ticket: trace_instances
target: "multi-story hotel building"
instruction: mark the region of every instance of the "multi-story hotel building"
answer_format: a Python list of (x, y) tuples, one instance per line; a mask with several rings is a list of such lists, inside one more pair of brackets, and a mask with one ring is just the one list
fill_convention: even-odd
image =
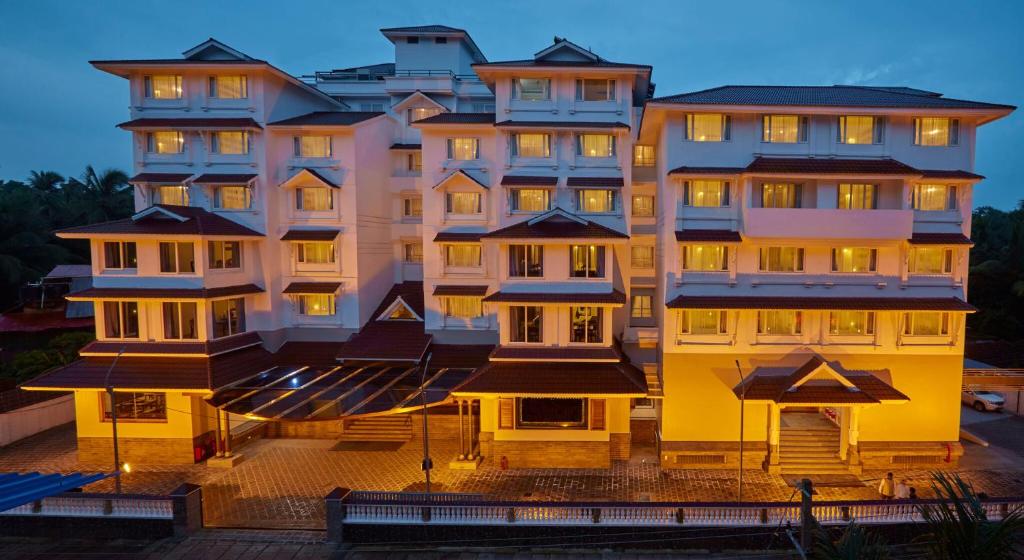
[(968, 258), (976, 130), (1012, 112), (1011, 106), (959, 100), (912, 88), (731, 86), (655, 98), (651, 66), (610, 61), (561, 37), (525, 60), (488, 61), (467, 32), (442, 25), (381, 30), (394, 47), (394, 62), (322, 72), (300, 79), (211, 39), (172, 59), (95, 61), (93, 66), (128, 81), (130, 118), (117, 126), (131, 134), (136, 212), (130, 219), (63, 230), (60, 237), (88, 239), (93, 251), (93, 288), (69, 297), (96, 302), (98, 339), (82, 350), (82, 360), (24, 384), (26, 389), (75, 391), (80, 455), (104, 461), (111, 447), (110, 416), (117, 413), (123, 453), (131, 461), (190, 462), (228, 453), (240, 420), (270, 436), (396, 437), (415, 428), (409, 417), (429, 405), (440, 436), (460, 441), (456, 465), (474, 467), (481, 457), (519, 467), (608, 466), (638, 443), (653, 444), (663, 468), (732, 468), (743, 451), (746, 464), (776, 472), (818, 472), (954, 464), (962, 451), (958, 438)]

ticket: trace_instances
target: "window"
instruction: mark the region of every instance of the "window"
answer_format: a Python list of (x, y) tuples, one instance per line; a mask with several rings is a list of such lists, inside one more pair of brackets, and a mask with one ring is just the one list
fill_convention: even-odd
[(411, 36), (406, 38), (407, 45), (408, 44), (418, 44), (419, 42), (419, 37), (413, 36)]
[(444, 316), (457, 319), (474, 319), (483, 316), (482, 303), (482, 298), (470, 296), (449, 296), (442, 298), (443, 304)]
[(417, 151), (406, 154), (406, 170), (412, 172), (422, 172), (422, 152)]
[(104, 269), (111, 270), (136, 269), (137, 265), (136, 242), (103, 242), (104, 265)]
[(163, 335), (165, 339), (198, 339), (197, 303), (193, 302), (163, 302), (162, 306), (163, 324)]
[(550, 135), (543, 133), (517, 133), (512, 135), (512, 141), (510, 145), (511, 153), (512, 157), (531, 158), (546, 158), (550, 157)]
[(478, 268), (482, 265), (481, 256), (481, 246), (477, 244), (452, 244), (444, 246), (445, 264), (448, 267)]
[(565, 429), (585, 429), (587, 425), (587, 400), (582, 398), (550, 398), (527, 397), (517, 399), (518, 411), (517, 428)]
[(630, 303), (631, 303), (630, 310), (631, 323), (635, 326), (654, 326), (653, 305), (653, 291), (648, 289), (636, 289), (631, 292)]
[(384, 112), (384, 103), (359, 103), (360, 111), (365, 112)]
[(418, 317), (403, 301), (400, 303), (396, 300), (390, 313), (387, 318), (388, 321), (420, 321)]
[(576, 95), (575, 97), (577, 101), (614, 101), (616, 98), (615, 87), (616, 89), (616, 81), (607, 79), (576, 79)]
[(763, 115), (763, 126), (762, 141), (768, 143), (794, 143), (807, 141), (808, 117), (793, 115)]
[(239, 333), (245, 331), (245, 310), (244, 301), (241, 297), (236, 299), (218, 300), (212, 302), (212, 307), (214, 338), (219, 338)]
[(697, 142), (719, 142), (731, 140), (731, 119), (728, 115), (716, 114), (687, 114), (684, 130), (684, 139)]
[(593, 245), (570, 245), (571, 264), (570, 277), (575, 278), (605, 278), (605, 247)]
[(802, 198), (802, 185), (796, 184), (788, 184), (765, 183), (761, 185), (761, 208), (801, 208)]
[(633, 195), (632, 198), (631, 211), (633, 217), (654, 217), (654, 209), (655, 197), (652, 195)]
[(728, 323), (727, 325), (728, 313), (726, 310), (705, 309), (685, 309), (680, 311), (679, 334), (686, 335), (714, 335), (727, 334), (728, 330)]
[(536, 278), (543, 277), (544, 273), (543, 260), (544, 255), (543, 246), (539, 245), (509, 245), (509, 277), (515, 277), (522, 278), (531, 277)]
[(874, 334), (875, 322), (875, 313), (866, 311), (832, 311), (829, 315), (829, 334), (837, 336), (861, 336)]
[(612, 213), (616, 211), (616, 200), (617, 194), (615, 190), (609, 189), (581, 189), (577, 191), (577, 208), (579, 212), (588, 213)]
[(588, 158), (602, 158), (615, 157), (616, 153), (616, 141), (615, 136), (607, 134), (578, 134), (576, 138), (577, 142), (576, 150), (577, 156)]
[(687, 207), (728, 207), (730, 204), (730, 183), (718, 180), (696, 180), (683, 182), (683, 205)]
[(758, 314), (757, 334), (762, 335), (788, 336), (801, 334), (802, 324), (802, 312), (795, 310), (760, 310)]
[(922, 146), (954, 146), (959, 144), (959, 119), (954, 119), (943, 117), (914, 118), (914, 144)]
[(318, 211), (328, 211), (333, 210), (333, 196), (329, 187), (301, 187), (296, 189), (296, 209), (300, 211), (305, 211), (309, 212)]
[(153, 75), (144, 77), (144, 97), (154, 99), (182, 99), (182, 77), (178, 75)]
[(153, 188), (152, 192), (153, 196), (153, 204), (157, 204), (183, 206), (189, 206), (189, 191), (187, 186), (158, 186)]
[(403, 244), (403, 260), (407, 263), (423, 263), (423, 246), (421, 242), (411, 242)]
[(110, 406), (110, 393), (102, 392), (101, 396), (102, 410), (104, 421), (110, 421), (115, 414), (118, 421), (158, 421), (167, 419), (166, 397), (164, 393), (120, 392), (114, 392), (114, 407)]
[(655, 148), (654, 146), (644, 145), (634, 145), (634, 152), (633, 165), (636, 167), (652, 167), (656, 164)]
[(804, 250), (801, 248), (789, 247), (764, 247), (759, 250), (759, 272), (772, 272), (795, 273), (804, 271)]
[(330, 264), (336, 262), (336, 257), (335, 244), (332, 242), (301, 242), (295, 244), (297, 262), (303, 264)]
[(952, 275), (953, 250), (949, 248), (937, 247), (911, 246), (908, 262), (909, 274), (932, 275)]
[(683, 250), (682, 265), (684, 271), (707, 272), (728, 271), (728, 247), (724, 245), (684, 245)]
[(654, 269), (655, 251), (654, 245), (635, 245), (631, 247), (631, 264), (632, 268), (645, 269)]
[(106, 338), (127, 339), (134, 339), (139, 338), (138, 302), (127, 302), (105, 301), (103, 305), (104, 317), (104, 333)]
[(903, 331), (905, 335), (916, 336), (948, 336), (950, 333), (950, 314), (947, 312), (909, 312), (904, 314), (904, 327)]
[(225, 75), (223, 76), (211, 76), (209, 79), (209, 97), (223, 99), (240, 99), (247, 98), (247, 77), (243, 75)]
[(446, 212), (450, 214), (465, 215), (482, 214), (482, 198), (480, 193), (458, 192), (448, 192), (446, 195)]
[(871, 273), (877, 271), (877, 250), (872, 248), (854, 247), (842, 247), (831, 249), (831, 271), (834, 273)]
[(543, 332), (543, 308), (540, 306), (509, 306), (509, 315), (510, 331), (509, 338), (510, 342), (527, 343), (539, 343), (543, 342), (542, 338)]
[(299, 136), (293, 137), (293, 142), (294, 156), (298, 158), (329, 158), (332, 154), (332, 141), (331, 136), (325, 135), (320, 136)]
[(421, 218), (423, 214), (422, 207), (422, 197), (407, 197), (402, 200), (403, 212), (403, 217), (414, 218)]
[(159, 248), (160, 272), (165, 273), (188, 274), (195, 273), (194, 244), (191, 242), (160, 242)]
[(513, 78), (512, 83), (513, 87), (512, 98), (523, 101), (545, 101), (550, 99), (550, 79), (546, 78)]
[(838, 134), (837, 139), (839, 143), (852, 144), (883, 144), (884, 121), (881, 117), (863, 116), (840, 116), (838, 122)]
[(408, 123), (410, 124), (420, 120), (434, 116), (444, 112), (443, 108), (435, 107), (415, 107), (408, 110), (407, 115)]
[(224, 210), (242, 210), (251, 208), (252, 202), (252, 192), (250, 188), (244, 185), (224, 185), (215, 187), (214, 192), (214, 208)]
[(209, 269), (236, 269), (241, 268), (241, 242), (237, 241), (208, 241), (209, 265)]
[(550, 192), (546, 189), (511, 189), (510, 193), (509, 203), (511, 212), (544, 212), (549, 209), (550, 201)]
[(578, 307), (570, 307), (570, 317), (571, 323), (570, 342), (577, 343), (603, 343), (603, 313), (604, 309), (600, 307), (584, 306)]
[(182, 132), (178, 131), (156, 131), (145, 134), (147, 142), (146, 147), (147, 153), (164, 154), (179, 154), (184, 152), (184, 136)]
[(923, 211), (951, 211), (957, 209), (957, 190), (956, 186), (949, 185), (929, 184), (914, 185), (912, 206), (914, 210)]
[(466, 161), (478, 159), (479, 141), (475, 138), (449, 138), (447, 141), (447, 155), (448, 159)]
[(250, 150), (250, 136), (248, 132), (240, 131), (218, 131), (211, 134), (211, 149), (212, 153), (227, 155), (241, 155), (248, 154)]
[(840, 209), (855, 209), (860, 210), (877, 208), (877, 187), (872, 184), (839, 184), (837, 206)]
[(296, 307), (296, 312), (301, 316), (330, 316), (335, 315), (336, 311), (334, 294), (301, 294), (294, 296), (294, 300)]
[(472, 106), (473, 112), (481, 113), (495, 113), (495, 103), (473, 103)]

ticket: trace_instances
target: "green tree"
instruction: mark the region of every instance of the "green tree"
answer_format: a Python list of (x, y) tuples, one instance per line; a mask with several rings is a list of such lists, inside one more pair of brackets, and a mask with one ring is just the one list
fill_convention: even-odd
[(933, 475), (932, 487), (936, 495), (943, 502), (939, 504), (922, 504), (918, 508), (929, 530), (922, 541), (930, 551), (930, 558), (945, 560), (1007, 560), (1018, 557), (1022, 550), (1019, 541), (1024, 530), (1024, 518), (1020, 510), (1012, 511), (998, 521), (990, 520), (977, 494), (970, 485), (957, 474), (949, 475), (937, 471)]
[(846, 527), (839, 539), (835, 541), (832, 540), (827, 530), (819, 526), (816, 537), (812, 558), (826, 560), (888, 560), (891, 556), (885, 540), (879, 535), (867, 532), (864, 527), (851, 522)]

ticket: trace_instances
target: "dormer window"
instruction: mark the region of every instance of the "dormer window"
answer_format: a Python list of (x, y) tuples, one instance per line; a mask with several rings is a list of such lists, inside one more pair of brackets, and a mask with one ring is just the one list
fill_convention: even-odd
[(954, 146), (959, 144), (959, 119), (943, 117), (914, 118), (914, 144), (921, 146)]
[(190, 201), (188, 187), (179, 185), (162, 185), (153, 187), (152, 194), (152, 200), (153, 204), (158, 204), (180, 206), (188, 206)]
[(294, 156), (298, 158), (329, 158), (332, 154), (332, 143), (330, 135), (318, 135), (316, 136), (297, 136), (293, 138)]
[(219, 99), (243, 99), (248, 97), (247, 84), (247, 77), (243, 75), (225, 75), (221, 76), (213, 76), (209, 77), (209, 97)]
[(407, 115), (408, 123), (410, 124), (423, 119), (437, 115), (443, 112), (443, 109), (436, 107), (415, 107), (408, 110)]
[(158, 154), (178, 154), (183, 153), (184, 145), (184, 137), (182, 132), (178, 131), (154, 131), (146, 134), (146, 152)]
[(144, 77), (144, 94), (146, 98), (155, 99), (182, 99), (182, 77), (179, 75), (152, 75)]
[(513, 87), (512, 98), (516, 100), (527, 101), (545, 101), (550, 99), (550, 79), (546, 78), (513, 78), (512, 83)]
[(512, 135), (512, 141), (510, 144), (511, 154), (514, 157), (529, 158), (547, 158), (551, 156), (550, 143), (550, 134), (540, 133), (518, 133)]
[(249, 153), (251, 146), (251, 138), (248, 132), (242, 131), (218, 131), (211, 134), (211, 152), (224, 155), (243, 155)]
[(445, 194), (446, 200), (446, 213), (458, 215), (474, 215), (482, 213), (482, 198), (480, 193), (458, 192), (450, 192)]
[(326, 187), (301, 187), (296, 189), (296, 210), (308, 212), (333, 210), (333, 198), (331, 190)]
[(616, 80), (610, 79), (576, 79), (576, 101), (615, 101), (616, 97)]

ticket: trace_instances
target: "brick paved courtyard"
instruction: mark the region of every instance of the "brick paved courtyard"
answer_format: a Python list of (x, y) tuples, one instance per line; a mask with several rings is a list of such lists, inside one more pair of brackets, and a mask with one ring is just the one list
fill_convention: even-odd
[[(323, 529), (323, 495), (336, 486), (365, 490), (423, 490), (422, 446), (413, 441), (394, 451), (333, 451), (334, 440), (268, 439), (255, 441), (242, 449), (246, 460), (232, 470), (212, 469), (202, 465), (139, 465), (123, 477), (124, 492), (166, 493), (184, 481), (203, 485), (206, 523), (221, 527), (269, 527), (291, 529)], [(456, 454), (456, 441), (431, 440), (431, 453), (435, 463), (432, 490), (489, 494), (498, 499), (653, 501), (728, 501), (736, 499), (736, 475), (735, 471), (697, 470), (661, 472), (654, 463), (642, 461), (653, 450), (637, 449), (633, 461), (617, 463), (610, 469), (524, 469), (503, 471), (486, 461), (478, 471), (450, 470), (446, 462)], [(68, 425), (0, 449), (0, 471), (96, 471), (110, 466), (78, 463), (73, 425)], [(1014, 454), (1000, 449), (1000, 468), (986, 468), (985, 454), (991, 452), (972, 445), (962, 473), (977, 489), (993, 496), (1024, 496), (1024, 458), (1018, 468), (1007, 468)], [(794, 499), (794, 491), (782, 477), (755, 470), (745, 471), (744, 499), (752, 501), (783, 501)], [(869, 472), (858, 478), (848, 476), (833, 488), (823, 479), (817, 488), (820, 499), (876, 499), (875, 484), (881, 473)], [(897, 478), (907, 478), (923, 498), (929, 495), (929, 474), (924, 471), (899, 472)], [(88, 486), (87, 491), (113, 491), (112, 479)]]

